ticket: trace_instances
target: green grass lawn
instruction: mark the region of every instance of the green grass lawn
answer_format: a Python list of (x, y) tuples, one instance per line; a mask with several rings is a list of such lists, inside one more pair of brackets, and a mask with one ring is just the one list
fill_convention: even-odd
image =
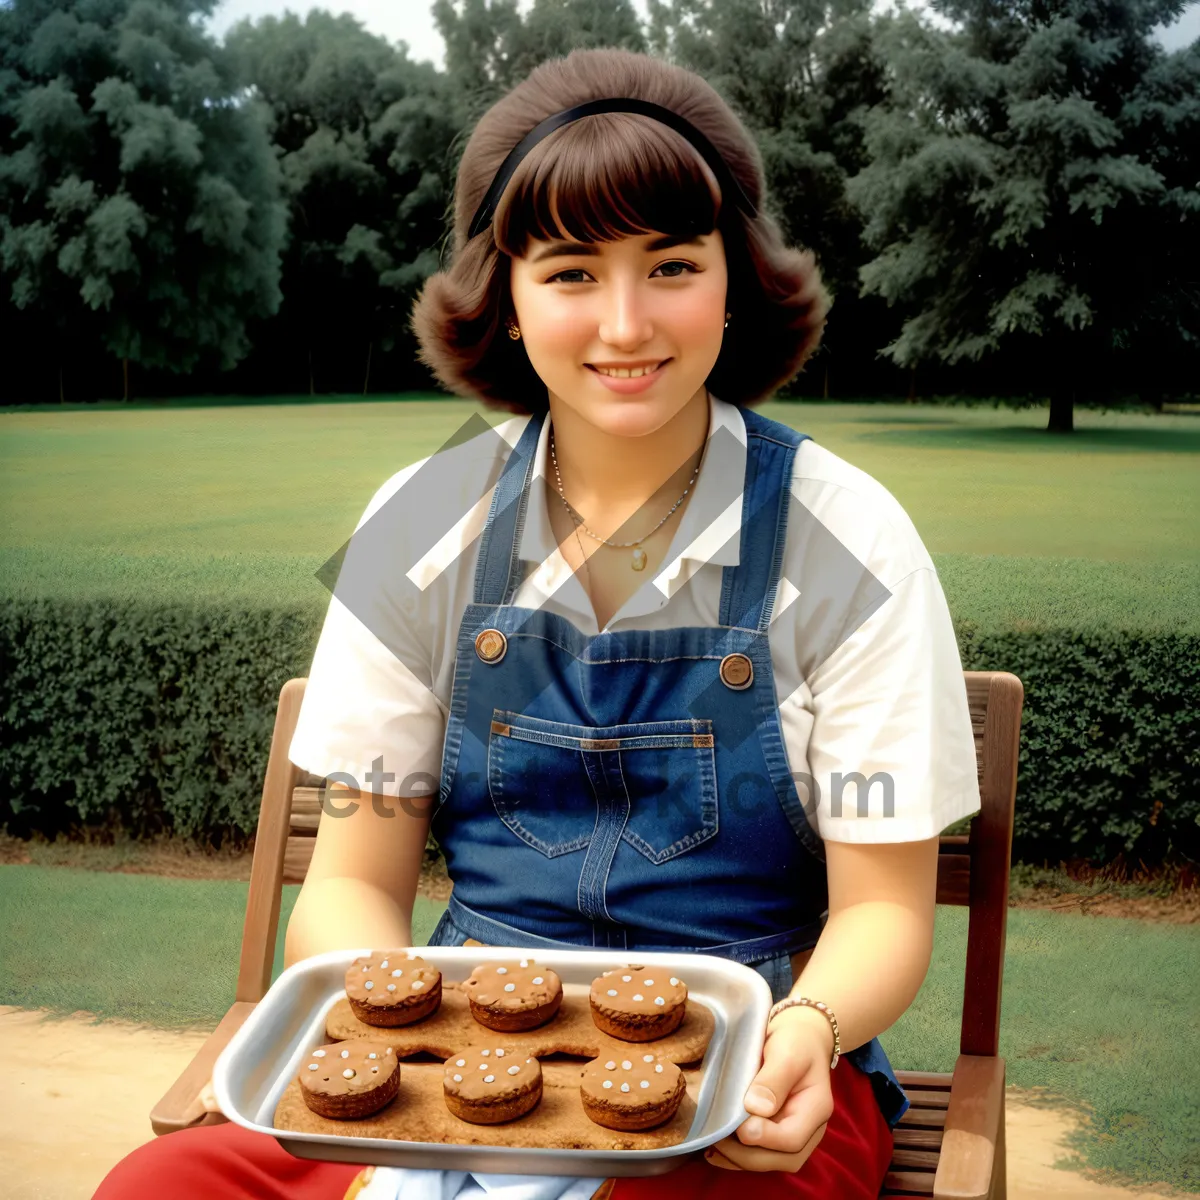
[[(55, 411), (0, 411), (0, 507), (8, 518), (0, 535), (0, 595), (218, 596), (267, 603), (280, 599), (323, 607), (329, 597), (313, 573), (349, 537), (371, 493), (397, 469), (436, 450), (474, 413), (495, 424), (508, 417), (469, 401), (406, 398), (402, 400)], [(1200, 629), (1200, 536), (1195, 517), (1200, 500), (1200, 422), (1192, 417), (1080, 411), (1073, 436), (1047, 435), (1044, 411), (894, 404), (775, 403), (760, 406), (762, 414), (790, 423), (885, 484), (909, 512), (938, 566), (954, 615), (991, 627), (1050, 625)]]
[[(1001, 1044), (1010, 1082), (1080, 1106), (1091, 1118), (1076, 1147), (1089, 1165), (1184, 1188), (1200, 1182), (1200, 1152), (1194, 1132), (1200, 1119), (1200, 1055), (1195, 1054), (1195, 1032), (1200, 1016), (1195, 981), (1200, 975), (1200, 932), (1195, 927), (1147, 924), (1124, 919), (1071, 917), (1025, 909), (1009, 911)], [(232, 1001), (248, 885), (243, 882), (203, 882), (26, 866), (0, 866), (0, 1003), (69, 1013), (77, 1010), (169, 1028), (213, 1028)], [(939, 908), (933, 963), (915, 1003), (881, 1039), (896, 1069), (949, 1071), (957, 1056), (966, 938), (966, 910)], [(419, 899), (414, 914), (414, 944), (425, 945), (443, 906)], [(284, 888), (275, 972), (281, 971), (283, 934), (299, 887)]]

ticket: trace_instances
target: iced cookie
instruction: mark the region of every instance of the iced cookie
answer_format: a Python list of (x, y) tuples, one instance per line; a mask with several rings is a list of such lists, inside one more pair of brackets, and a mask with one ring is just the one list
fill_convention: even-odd
[(685, 1016), (687, 1004), (687, 987), (679, 978), (662, 969), (632, 965), (606, 972), (592, 981), (589, 998), (593, 1022), (599, 1029), (613, 1037), (629, 1042), (643, 1042), (663, 1037), (675, 1031)]
[(460, 1119), (477, 1124), (495, 1124), (521, 1117), (536, 1107), (541, 1099), (543, 1086), (541, 1066), (537, 1058), (513, 1051), (512, 1047), (494, 1046), (482, 1048), (471, 1047), (451, 1056), (444, 1064), (443, 1093), (448, 1110)]
[(352, 1012), (364, 1023), (381, 1027), (393, 1027), (411, 1024), (429, 1015), (439, 1007), (442, 996), (442, 978), (440, 970), (429, 964), (421, 956), (410, 956), (402, 951), (376, 952), (354, 961), (345, 973), (345, 988)]
[(324, 1117), (339, 1119), (361, 1118), (376, 1113), (397, 1096), (400, 1080), (400, 1063), (390, 1046), (367, 1040), (353, 1040), (326, 1044), (316, 1049), (305, 1059), (298, 1076), (302, 1096), (308, 1108)]
[(561, 980), (554, 971), (537, 965), (533, 958), (523, 958), (518, 961), (480, 964), (460, 986), (469, 1000), (471, 1013), (476, 1021), (487, 1028), (503, 1032), (522, 1031), (538, 1027), (551, 1019), (561, 1006), (563, 995)]
[(626, 1131), (650, 1129), (664, 1123), (676, 1114), (686, 1090), (686, 1081), (679, 1067), (658, 1055), (634, 1052), (624, 1058), (600, 1056), (582, 1070), (580, 1091), (583, 1108), (592, 1122), (612, 1129)]

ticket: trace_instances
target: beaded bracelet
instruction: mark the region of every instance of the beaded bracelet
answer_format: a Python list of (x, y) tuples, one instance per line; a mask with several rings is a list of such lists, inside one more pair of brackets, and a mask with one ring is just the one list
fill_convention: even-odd
[(834, 1037), (834, 1044), (832, 1060), (830, 1064), (830, 1070), (836, 1068), (840, 1055), (840, 1036), (836, 1018), (832, 1010), (824, 1003), (804, 997), (788, 997), (774, 1005), (769, 1012), (767, 1026), (781, 1012), (787, 1008), (796, 1005), (812, 1007), (823, 1013), (831, 1024)]

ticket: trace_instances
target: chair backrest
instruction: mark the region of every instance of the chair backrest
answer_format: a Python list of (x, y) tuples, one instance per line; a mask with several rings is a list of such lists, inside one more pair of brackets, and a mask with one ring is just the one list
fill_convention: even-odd
[[(1000, 1002), (1023, 686), (1010, 672), (964, 672), (976, 749), (982, 809), (971, 821), (969, 834), (941, 837), (938, 865), (937, 903), (969, 906), (969, 927), (960, 1053), (992, 1056), (998, 1053)], [(303, 697), (306, 679), (290, 679), (281, 690), (263, 790), (242, 944), (236, 1000), (257, 1002), (270, 986), (283, 883), (303, 883), (310, 862), (321, 812), (322, 779), (306, 774), (288, 760), (288, 752)]]

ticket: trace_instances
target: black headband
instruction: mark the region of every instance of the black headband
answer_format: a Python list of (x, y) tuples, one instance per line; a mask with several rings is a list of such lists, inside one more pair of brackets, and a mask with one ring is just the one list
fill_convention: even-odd
[(633, 98), (607, 98), (588, 101), (551, 115), (540, 122), (511, 150), (501, 165), (473, 218), (467, 234), (468, 241), (491, 224), (497, 205), (514, 172), (527, 153), (539, 142), (558, 129), (581, 118), (601, 113), (626, 112), (649, 117), (675, 130), (692, 144), (716, 176), (723, 195), (729, 197), (751, 218), (757, 215), (757, 208), (746, 195), (723, 158), (705, 135), (688, 121), (671, 110), (655, 103)]

